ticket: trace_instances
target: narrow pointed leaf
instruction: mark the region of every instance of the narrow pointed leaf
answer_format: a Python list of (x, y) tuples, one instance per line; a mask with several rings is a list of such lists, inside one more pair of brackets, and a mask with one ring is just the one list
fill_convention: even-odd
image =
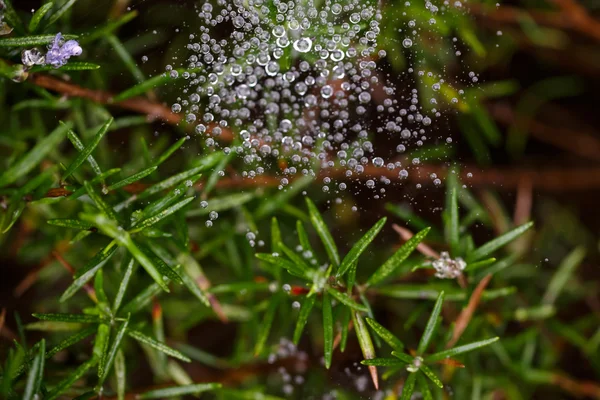
[(101, 68), (101, 66), (95, 63), (75, 61), (70, 61), (70, 62), (58, 68), (55, 68), (50, 65), (37, 66), (31, 67), (31, 72), (52, 71), (52, 70), (65, 71), (81, 71), (96, 70)]
[(584, 246), (579, 246), (566, 256), (562, 261), (554, 274), (547, 287), (544, 295), (542, 301), (545, 304), (553, 304), (560, 294), (562, 290), (573, 275), (576, 269), (584, 259), (586, 254), (586, 250)]
[(138, 84), (127, 89), (120, 93), (111, 100), (116, 103), (117, 103), (130, 98), (133, 97), (142, 95), (147, 92), (156, 88), (164, 85), (174, 80), (168, 74), (164, 73), (159, 75), (154, 76)]
[(466, 265), (465, 271), (474, 271), (476, 270), (492, 264), (496, 262), (496, 258), (491, 258), (482, 260), (472, 263)]
[(76, 219), (52, 219), (47, 221), (47, 223), (54, 226), (70, 228), (82, 230), (89, 230), (93, 228), (93, 224), (89, 223), (89, 222)]
[(134, 330), (128, 330), (128, 335), (139, 342), (147, 345), (170, 356), (178, 359), (185, 362), (191, 362), (191, 360), (180, 352), (138, 331)]
[(272, 254), (264, 253), (258, 253), (254, 256), (262, 261), (286, 270), (291, 274), (295, 276), (301, 277), (305, 277), (305, 271), (294, 263), (280, 256), (273, 256)]
[(9, 26), (13, 27), (17, 32), (21, 33), (25, 31), (25, 29), (22, 21), (14, 8), (12, 4), (12, 0), (3, 0), (5, 8), (1, 11), (4, 13), (4, 19), (8, 22)]
[[(72, 129), (68, 129), (67, 136), (71, 142), (78, 151), (84, 151), (85, 147), (83, 143), (82, 143), (80, 139)], [(91, 155), (86, 159), (96, 174), (100, 175), (102, 172), (97, 162), (94, 157)]]
[(394, 335), (387, 329), (373, 319), (369, 318), (365, 318), (367, 323), (376, 334), (395, 350), (399, 350), (401, 351), (404, 347), (404, 343)]
[(68, 390), (73, 384), (81, 378), (84, 374), (98, 362), (97, 357), (93, 357), (81, 365), (72, 373), (66, 378), (57, 385), (45, 398), (49, 400), (54, 400), (61, 396), (61, 394)]
[(321, 239), (330, 260), (334, 266), (339, 266), (340, 260), (337, 247), (322, 217), (314, 203), (307, 196), (306, 202), (309, 212), (310, 220), (317, 233)]
[(194, 177), (197, 177), (201, 171), (205, 169), (201, 166), (183, 172), (175, 175), (151, 186), (136, 196), (136, 199), (144, 199), (161, 192)]
[(180, 139), (166, 150), (152, 165), (157, 166), (161, 164), (165, 161), (177, 150), (190, 138), (188, 136), (184, 136), (184, 137)]
[(310, 243), (308, 235), (306, 231), (302, 222), (303, 221), (297, 220), (296, 223), (296, 228), (299, 240), (301, 246), (304, 251), (310, 251), (313, 255), (315, 254)]
[(129, 252), (163, 290), (169, 293), (168, 281), (170, 273), (171, 275), (170, 267), (164, 269), (168, 274), (161, 273), (160, 266), (157, 266), (153, 260), (155, 257), (148, 255), (140, 249), (138, 245), (133, 241), (129, 233), (119, 227), (115, 221), (108, 218), (103, 215), (97, 214), (90, 215), (88, 214), (81, 214), (80, 217), (95, 224), (104, 234), (113, 238), (124, 247), (126, 247)]
[(216, 197), (209, 199), (209, 205), (205, 208), (197, 208), (192, 210), (187, 213), (187, 216), (194, 216), (194, 217), (206, 215), (213, 211), (221, 212), (239, 207), (253, 199), (257, 195), (252, 192), (247, 192), (245, 193), (235, 193), (220, 197)]
[(430, 228), (426, 228), (416, 234), (410, 239), (399, 249), (381, 266), (374, 273), (367, 281), (366, 285), (371, 286), (375, 285), (383, 281), (395, 271), (408, 257), (425, 237), (430, 230)]
[(196, 198), (192, 196), (184, 199), (167, 208), (163, 210), (157, 214), (146, 219), (138, 223), (135, 227), (135, 232), (151, 226), (169, 217), (187, 205)]
[(388, 219), (384, 217), (377, 222), (370, 230), (365, 233), (361, 239), (357, 242), (354, 245), (345, 257), (341, 263), (336, 275), (338, 279), (341, 277), (349, 270), (353, 263), (356, 263), (361, 254), (365, 251), (369, 244), (373, 241), (385, 224)]
[(295, 269), (303, 271), (301, 276), (308, 277), (312, 275), (310, 267), (305, 259), (289, 248), (281, 242), (277, 245), (283, 252), (292, 262), (295, 266)]
[(332, 359), (333, 351), (333, 337), (334, 325), (333, 320), (331, 300), (328, 294), (328, 292), (324, 292), (322, 298), (323, 305), (322, 309), (323, 319), (323, 328), (324, 332), (323, 336), (324, 346), (324, 352), (325, 366), (328, 370), (330, 368)]
[(141, 394), (136, 397), (139, 399), (161, 399), (175, 397), (179, 397), (187, 395), (192, 395), (219, 389), (222, 385), (218, 383), (203, 383), (201, 384), (195, 384), (169, 387), (150, 391)]
[[(423, 397), (423, 400), (434, 400), (430, 389), (428, 385), (427, 381), (423, 375), (424, 374), (417, 374), (417, 381), (418, 387)], [(476, 399), (471, 399), (474, 400)]]
[(293, 340), (294, 344), (298, 345), (303, 331), (305, 326), (307, 322), (316, 300), (316, 296), (309, 296), (311, 297), (306, 297), (301, 307), (297, 322), (295, 328), (293, 336)]
[(98, 131), (94, 136), (90, 144), (81, 151), (73, 162), (69, 166), (66, 170), (63, 175), (63, 180), (66, 180), (82, 163), (91, 155), (93, 151), (97, 146), (108, 130), (114, 119), (111, 117)]
[(126, 380), (126, 370), (125, 357), (121, 348), (117, 353), (114, 363), (114, 367), (115, 375), (117, 383), (117, 400), (125, 400)]
[(56, 313), (35, 313), (31, 315), (35, 316), (34, 317), (44, 321), (54, 321), (70, 323), (98, 323), (102, 321), (100, 317), (96, 315), (82, 314)]
[(448, 358), (454, 357), (457, 355), (475, 350), (484, 347), (493, 343), (500, 339), (496, 337), (490, 339), (479, 341), (456, 347), (436, 353), (425, 358), (425, 361), (429, 363), (439, 361)]
[(440, 315), (442, 308), (444, 297), (444, 291), (440, 292), (440, 293), (434, 306), (434, 308), (431, 314), (419, 343), (417, 350), (417, 354), (422, 355), (426, 350), (432, 338), (436, 328), (438, 319)]
[(262, 321), (256, 344), (254, 350), (254, 355), (260, 355), (263, 351), (271, 329), (277, 308), (281, 299), (281, 295), (279, 294), (272, 298), (266, 311)]
[(129, 315), (119, 329), (109, 350), (105, 353), (100, 361), (99, 376), (99, 385), (102, 385), (109, 373), (114, 361), (117, 354), (119, 350), (129, 324)]
[(354, 312), (349, 308), (343, 308), (341, 311), (340, 322), (341, 326), (340, 343), (340, 352), (344, 352), (346, 348), (350, 324), (351, 314)]
[(411, 364), (414, 360), (414, 357), (411, 356), (401, 351), (392, 351), (392, 355), (402, 361), (407, 364)]
[(111, 246), (99, 251), (84, 267), (77, 270), (74, 275), (75, 280), (65, 291), (58, 301), (63, 302), (69, 299), (87, 283), (106, 263), (112, 256), (116, 252), (117, 246)]
[(70, 126), (68, 123), (64, 125), (60, 125), (53, 131), (42, 139), (24, 156), (18, 161), (12, 165), (0, 175), (0, 188), (7, 186), (15, 182), (22, 177), (26, 175), (38, 165), (51, 151), (55, 150), (58, 145), (63, 139)]
[(74, 5), (77, 0), (66, 0), (66, 1), (62, 3), (60, 7), (54, 12), (48, 21), (48, 25), (51, 25), (57, 21), (61, 17)]
[(180, 275), (176, 270), (177, 270), (179, 266), (171, 267), (168, 265), (149, 248), (146, 244), (138, 243), (137, 245), (139, 249), (147, 258), (151, 260), (158, 273), (161, 275), (163, 282), (165, 281), (165, 278), (176, 283), (182, 283), (182, 279)]
[(192, 277), (188, 275), (188, 274), (185, 270), (180, 272), (180, 277), (184, 285), (196, 298), (202, 302), (205, 306), (210, 307), (210, 302), (207, 295), (204, 291)]
[[(363, 356), (365, 360), (369, 360), (375, 358), (376, 356), (375, 350), (373, 344), (368, 328), (362, 316), (359, 312), (352, 312), (353, 317), (354, 327)], [(372, 381), (377, 390), (379, 386), (379, 383), (376, 366), (368, 366)]]
[(417, 376), (417, 373), (410, 373), (403, 386), (401, 395), (400, 400), (410, 400), (414, 392), (415, 384)]
[(37, 29), (41, 21), (49, 10), (54, 6), (53, 2), (48, 2), (40, 7), (34, 14), (31, 19), (29, 25), (29, 32), (34, 33)]
[(36, 394), (39, 392), (42, 383), (43, 377), (44, 366), (45, 356), (45, 340), (41, 339), (38, 352), (31, 365), (27, 379), (24, 393), (23, 400), (32, 400), (38, 397)]
[[(49, 44), (53, 42), (56, 36), (55, 34), (50, 34), (48, 35), (40, 35), (10, 38), (6, 38), (0, 39), (0, 48), (5, 47), (19, 47), (28, 48), (36, 46), (40, 46)], [(75, 39), (78, 37), (75, 35), (62, 35), (65, 40)]]
[(84, 184), (85, 189), (88, 195), (94, 202), (100, 211), (101, 211), (108, 217), (114, 221), (116, 221), (119, 219), (113, 208), (108, 204), (104, 200), (94, 189), (90, 182), (85, 181)]
[(116, 314), (120, 307), (126, 291), (130, 280), (133, 273), (135, 263), (133, 259), (129, 254), (123, 259), (123, 265), (127, 265), (119, 286), (119, 288), (115, 297), (112, 309), (113, 313)]
[(391, 367), (393, 367), (402, 366), (407, 364), (396, 358), (372, 358), (374, 359), (369, 359), (361, 361), (361, 364), (367, 366)]
[(77, 343), (95, 333), (98, 329), (94, 326), (90, 326), (80, 331), (73, 335), (68, 337), (62, 341), (57, 345), (47, 352), (46, 357), (47, 359), (52, 357), (56, 354), (65, 349)]
[(157, 283), (153, 283), (147, 287), (139, 293), (129, 302), (122, 307), (122, 312), (127, 313), (134, 313), (140, 310), (149, 304), (155, 296), (157, 296), (161, 293), (163, 289)]
[(425, 365), (421, 365), (419, 368), (423, 373), (426, 376), (437, 386), (442, 389), (444, 386), (442, 382), (437, 376), (430, 368)]
[(119, 181), (109, 186), (107, 190), (115, 190), (131, 184), (139, 181), (145, 177), (153, 173), (159, 167), (153, 166), (143, 170)]
[(333, 297), (341, 303), (357, 311), (367, 312), (368, 308), (361, 304), (356, 303), (348, 294), (340, 292), (333, 288), (327, 286), (327, 292)]
[(518, 227), (488, 242), (470, 253), (467, 260), (470, 262), (477, 261), (484, 258), (488, 256), (498, 249), (502, 247), (515, 239), (531, 228), (533, 226), (533, 222), (529, 222)]

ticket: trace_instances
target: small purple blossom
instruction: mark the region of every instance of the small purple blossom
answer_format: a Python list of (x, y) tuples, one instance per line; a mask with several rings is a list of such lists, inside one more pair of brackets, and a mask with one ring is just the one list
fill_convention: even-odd
[(82, 54), (82, 49), (76, 40), (69, 40), (65, 42), (61, 33), (58, 33), (49, 48), (45, 58), (45, 63), (55, 68), (59, 68), (67, 63), (68, 59), (73, 56), (78, 56)]

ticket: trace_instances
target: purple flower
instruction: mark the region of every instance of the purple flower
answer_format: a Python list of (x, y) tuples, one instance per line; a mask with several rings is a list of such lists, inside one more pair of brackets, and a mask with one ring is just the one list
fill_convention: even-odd
[(68, 59), (73, 56), (78, 56), (82, 54), (82, 49), (76, 40), (70, 40), (65, 42), (61, 33), (58, 33), (54, 39), (53, 43), (49, 47), (45, 60), (45, 63), (55, 68), (59, 68), (67, 63)]

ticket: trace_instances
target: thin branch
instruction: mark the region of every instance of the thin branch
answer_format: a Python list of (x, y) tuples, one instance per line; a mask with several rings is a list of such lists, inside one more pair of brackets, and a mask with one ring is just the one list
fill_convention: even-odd
[[(421, 242), (417, 245), (416, 249), (424, 255), (428, 257), (436, 259), (440, 258), (440, 254), (427, 245), (423, 242)], [(408, 229), (400, 226), (396, 224), (393, 224), (392, 227), (400, 236), (403, 241), (407, 241), (415, 235)]]
[(569, 6), (560, 11), (541, 11), (531, 10), (527, 11), (518, 7), (506, 6), (497, 7), (491, 6), (485, 6), (474, 3), (469, 4), (469, 9), (470, 13), (482, 19), (498, 23), (516, 25), (520, 25), (524, 20), (529, 19), (540, 25), (551, 28), (566, 30), (570, 30), (595, 40), (600, 41), (600, 23), (589, 15), (587, 11), (573, 1), (569, 0), (554, 0), (555, 3), (564, 4), (569, 3)]
[(446, 348), (454, 347), (467, 327), (476, 309), (480, 302), (482, 294), (492, 278), (492, 274), (487, 274), (479, 283), (473, 292), (466, 307), (460, 313), (455, 323), (451, 339), (447, 344)]

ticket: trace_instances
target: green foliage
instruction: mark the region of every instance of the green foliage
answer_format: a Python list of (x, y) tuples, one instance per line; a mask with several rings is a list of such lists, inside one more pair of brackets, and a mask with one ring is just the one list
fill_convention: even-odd
[[(339, 399), (369, 397), (378, 385), (391, 398), (442, 399), (453, 389), (456, 398), (493, 398), (499, 389), (516, 399), (536, 397), (538, 388), (570, 381), (560, 373), (562, 347), (571, 346), (590, 369), (590, 380), (600, 377), (598, 315), (564, 316), (569, 309), (594, 300), (589, 296), (598, 286), (579, 277), (585, 259), (597, 251), (584, 226), (566, 210), (554, 208), (538, 221), (515, 224), (484, 200), (494, 194), (471, 191), (454, 164), (445, 178), (446, 192), (442, 215), (428, 215), (395, 195), (387, 196), (386, 215), (371, 219), (371, 208), (357, 225), (337, 203), (325, 211), (318, 175), (297, 178), (279, 191), (234, 172), (227, 181), (222, 172), (237, 171), (241, 164), (227, 143), (211, 148), (184, 123), (169, 127), (152, 115), (134, 115), (141, 103), (158, 107), (174, 98), (173, 87), (179, 88), (194, 70), (178, 69), (179, 79), (136, 63), (144, 54), (164, 53), (153, 48), (177, 24), (187, 29), (186, 16), (159, 2), (156, 13), (137, 18), (147, 33), (129, 37), (119, 29), (134, 20), (139, 12), (119, 10), (120, 2), (107, 15), (95, 15), (101, 7), (91, 0), (46, 1), (33, 13), (5, 0), (4, 20), (15, 31), (0, 38), (0, 134), (0, 257), (15, 265), (27, 285), (17, 287), (21, 317), (0, 313), (0, 332), (12, 340), (1, 343), (0, 397), (9, 399), (108, 398), (182, 398), (190, 395), (221, 399), (278, 399), (287, 395), (279, 378), (272, 371), (294, 364), (307, 370), (296, 398), (310, 398), (334, 390)], [(438, 94), (439, 107), (458, 110), (457, 124), (475, 162), (488, 166), (503, 144), (503, 134), (486, 108), (486, 100), (515, 93), (516, 83), (505, 81), (480, 89), (465, 88), (465, 101), (454, 105), (455, 90), (443, 83)], [(491, 46), (463, 12), (449, 6), (443, 19), (414, 42), (424, 53), (419, 96), (434, 98), (430, 86), (446, 67), (433, 54), (454, 54), (453, 36), (463, 39), (471, 58), (487, 55)], [(401, 72), (411, 51), (400, 51), (401, 23), (409, 18), (427, 22), (431, 13), (423, 4), (404, 4), (384, 1), (381, 43), (390, 72)], [(85, 47), (83, 57), (58, 69), (39, 65), (26, 70), (20, 64), (20, 51), (51, 44), (59, 30)], [(543, 101), (580, 90), (576, 80), (563, 78), (534, 86), (521, 113), (532, 115)], [(364, 393), (333, 381), (338, 369), (361, 359), (373, 382)], [(467, 263), (454, 279), (436, 278), (435, 258), (422, 247), (448, 252), (449, 260)], [(456, 150), (452, 144), (415, 150), (411, 157), (448, 160)], [(513, 157), (522, 153), (527, 135), (521, 126), (514, 126), (506, 145)], [(81, 90), (67, 93), (34, 83), (37, 76), (81, 86)], [(416, 234), (396, 245), (392, 222), (413, 230)], [(576, 240), (559, 236), (555, 227), (567, 225)], [(279, 59), (288, 68), (297, 60), (291, 50)], [(458, 329), (471, 302), (476, 304), (463, 330)], [(553, 255), (554, 271), (546, 267), (544, 250)], [(348, 202), (361, 201), (347, 193), (335, 193)]]

